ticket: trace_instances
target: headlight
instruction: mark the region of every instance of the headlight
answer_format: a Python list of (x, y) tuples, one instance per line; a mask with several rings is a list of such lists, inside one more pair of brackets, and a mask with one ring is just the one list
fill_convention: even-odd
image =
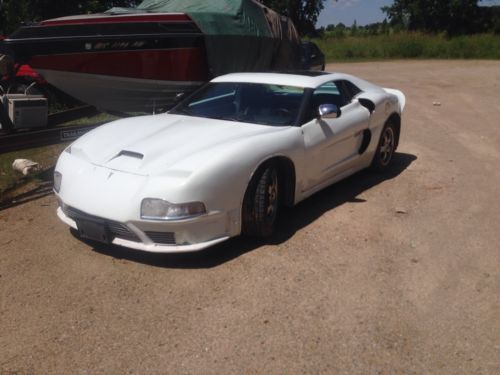
[(62, 179), (62, 174), (59, 172), (55, 171), (54, 174), (54, 190), (58, 193), (59, 193), (61, 185)]
[(185, 219), (201, 215), (206, 213), (205, 205), (201, 202), (194, 202), (175, 204), (169, 202), (161, 199), (147, 198), (141, 202), (141, 219), (158, 220), (176, 220)]

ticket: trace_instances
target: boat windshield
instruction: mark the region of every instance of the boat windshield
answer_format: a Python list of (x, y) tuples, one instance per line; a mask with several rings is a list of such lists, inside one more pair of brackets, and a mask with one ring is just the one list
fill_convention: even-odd
[(297, 124), (299, 112), (304, 94), (304, 88), (288, 86), (256, 83), (242, 83), (221, 82), (217, 83), (210, 83), (205, 86), (171, 110), (170, 113), (176, 114), (257, 124), (275, 126), (288, 126)]

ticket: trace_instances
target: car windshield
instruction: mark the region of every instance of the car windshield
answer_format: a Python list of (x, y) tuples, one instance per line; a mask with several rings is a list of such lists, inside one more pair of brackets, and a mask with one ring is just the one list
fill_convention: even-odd
[(221, 82), (207, 84), (193, 95), (176, 106), (170, 113), (191, 116), (217, 119), (274, 126), (287, 126), (296, 124), (305, 88), (278, 85), (251, 83), (240, 83)]

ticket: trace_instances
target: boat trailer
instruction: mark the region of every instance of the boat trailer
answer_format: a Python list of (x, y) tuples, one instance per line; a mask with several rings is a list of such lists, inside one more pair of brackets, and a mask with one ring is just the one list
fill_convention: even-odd
[(103, 123), (99, 123), (82, 125), (63, 125), (67, 122), (86, 117), (90, 117), (101, 113), (95, 107), (89, 106), (84, 106), (48, 115), (45, 120), (39, 120), (46, 123), (46, 126), (27, 129), (16, 129), (8, 112), (3, 105), (0, 105), (0, 122), (1, 126), (0, 135), (0, 154), (37, 147), (72, 141)]

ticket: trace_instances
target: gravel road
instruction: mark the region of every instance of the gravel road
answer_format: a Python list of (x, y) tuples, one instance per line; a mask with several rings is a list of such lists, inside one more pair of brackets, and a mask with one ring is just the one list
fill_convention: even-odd
[(362, 172), (321, 192), (286, 213), (281, 222), (279, 233), (267, 244), (238, 238), (201, 253), (185, 255), (154, 255), (81, 242), (55, 217), (56, 201), (51, 194), (0, 211), (0, 373), (103, 374), (143, 373), (196, 374), (253, 373), (287, 374), (308, 373), (343, 374), (500, 374), (500, 61), (407, 61), (339, 64), (329, 65), (330, 70), (352, 73), (384, 86), (401, 89), (408, 96), (401, 141), (392, 170), (384, 177)]

